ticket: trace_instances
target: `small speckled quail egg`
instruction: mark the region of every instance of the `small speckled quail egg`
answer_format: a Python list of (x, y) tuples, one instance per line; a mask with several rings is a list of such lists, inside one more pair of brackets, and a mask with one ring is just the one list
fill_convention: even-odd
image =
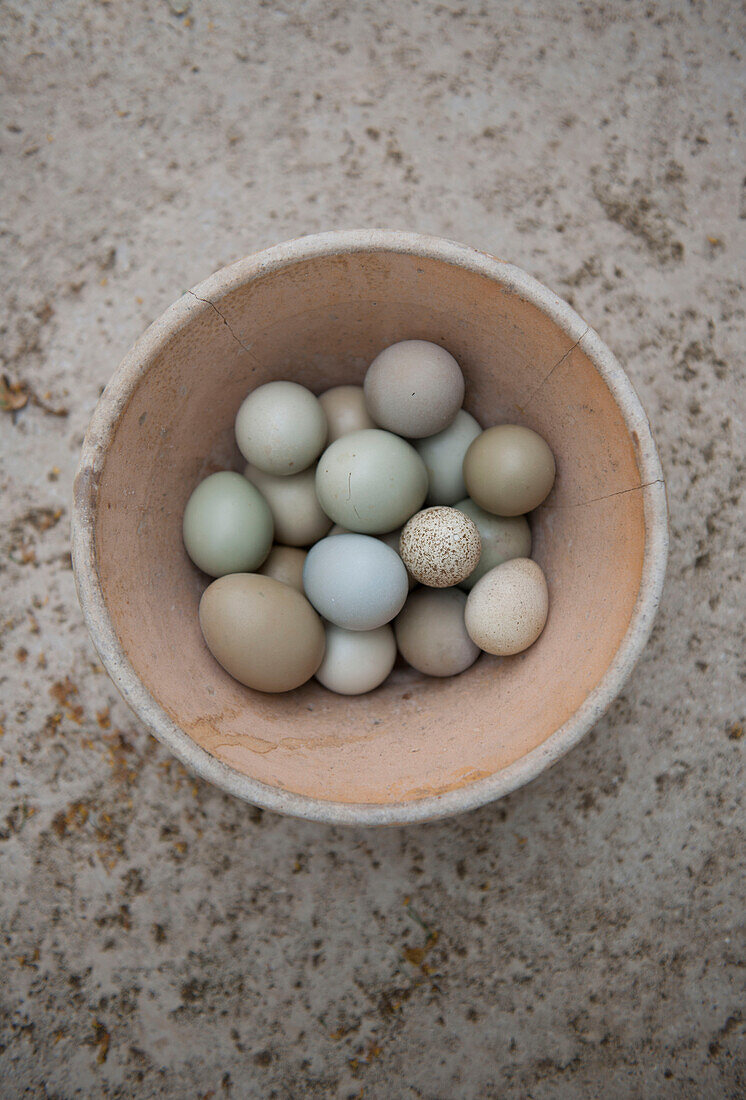
[(476, 420), (461, 408), (452, 423), (441, 432), (417, 441), (414, 445), (424, 462), (428, 473), (429, 484), (427, 503), (433, 505), (452, 505), (466, 495), (462, 470), (464, 457), (470, 445), (482, 430)]
[(353, 431), (373, 428), (377, 427), (367, 411), (363, 387), (352, 385), (341, 385), (332, 388), (320, 395), (318, 399), (327, 417), (328, 428), (327, 445)]
[(203, 594), (199, 608), (200, 625), (208, 649), (227, 672), (242, 684), (260, 691), (274, 693), (292, 690), (304, 683), (316, 673), (324, 655), (325, 635), (322, 622), (305, 597), (294, 588), (270, 577), (244, 573), (225, 576), (211, 583)]
[(326, 417), (318, 398), (302, 385), (288, 381), (276, 381), (259, 386), (246, 397), (239, 409), (235, 424), (236, 441), (241, 452), (248, 462), (264, 472), (279, 476), (296, 474), (308, 467), (318, 456), (325, 446), (327, 433)]
[(379, 539), (359, 534), (329, 536), (314, 545), (308, 553), (304, 567), (303, 584), (306, 595), (318, 612), (327, 620), (348, 630), (373, 630), (394, 618), (404, 604), (408, 590), (407, 572), (399, 555)]
[(445, 589), (420, 588), (410, 595), (394, 626), (398, 648), (405, 660), (413, 667), (426, 675), (442, 677), (457, 675), (472, 665), (481, 652), (467, 633), (464, 620), (466, 595), (458, 589), (451, 588)]
[(300, 548), (275, 544), (258, 573), (289, 585), (303, 594), (302, 574), (307, 552)]
[(477, 528), (469, 517), (456, 509), (444, 507), (432, 507), (414, 515), (403, 528), (400, 539), (400, 554), (406, 568), (418, 582), (432, 587), (443, 588), (458, 584), (476, 568), (480, 558), (481, 544)]
[(465, 625), (470, 637), (484, 651), (501, 656), (509, 656), (523, 651), (536, 641), (544, 628), (548, 614), (548, 591), (543, 571), (537, 563), (527, 558), (514, 558), (492, 569), (479, 580), (468, 596), (465, 613)]
[(468, 495), (481, 507), (487, 511), (502, 516), (522, 515), (539, 506), (551, 491), (555, 477), (555, 461), (549, 446), (543, 438), (529, 428), (517, 425), (500, 425), (485, 430), (471, 444), (464, 459), (463, 473)]
[(481, 542), (481, 555), (479, 563), (473, 572), (460, 583), (460, 587), (470, 590), (483, 575), (496, 566), (512, 558), (529, 557), (531, 552), (532, 538), (530, 528), (525, 516), (507, 517), (497, 516), (485, 511), (469, 498), (458, 501), (454, 507), (469, 516), (477, 527)]
[(399, 342), (385, 349), (373, 360), (365, 376), (364, 387), (367, 408), (374, 421), (383, 428), (405, 437), (420, 438), (440, 432), (453, 421), (464, 397), (464, 379), (458, 363), (448, 351), (436, 344), (421, 340), (409, 340)]
[(316, 673), (316, 679), (328, 689), (338, 694), (357, 695), (371, 691), (380, 685), (390, 673), (396, 659), (396, 644), (392, 628), (388, 624), (371, 631), (357, 631), (347, 630), (330, 623), (326, 627), (326, 647), (323, 661)]
[(320, 457), (316, 470), (316, 493), (323, 509), (334, 522), (352, 531), (368, 534), (383, 534), (398, 528), (421, 507), (427, 493), (427, 472), (421, 458), (409, 443), (395, 435), (378, 429), (351, 432), (331, 444)]
[(291, 546), (307, 546), (323, 537), (331, 526), (331, 521), (322, 509), (317, 497), (315, 487), (315, 469), (311, 467), (298, 474), (282, 477), (268, 474), (249, 464), (243, 474), (261, 493), (269, 504), (274, 520), (276, 541)]
[(247, 572), (257, 569), (268, 555), (273, 539), (273, 520), (269, 506), (256, 488), (235, 472), (224, 471), (209, 476), (193, 490), (184, 512), (182, 529), (185, 547), (192, 561), (204, 572), (214, 577), (237, 572)]

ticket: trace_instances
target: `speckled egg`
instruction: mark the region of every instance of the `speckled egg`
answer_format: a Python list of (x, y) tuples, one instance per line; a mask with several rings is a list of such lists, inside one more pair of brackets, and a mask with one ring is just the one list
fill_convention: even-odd
[(482, 547), (480, 560), (474, 571), (459, 584), (463, 589), (470, 590), (484, 574), (496, 566), (513, 558), (530, 557), (532, 542), (531, 530), (525, 516), (507, 517), (497, 516), (485, 511), (469, 498), (456, 502), (454, 507), (469, 516), (475, 524), (479, 532)]
[(398, 528), (421, 507), (427, 492), (427, 472), (421, 458), (409, 443), (395, 435), (378, 429), (351, 432), (331, 444), (323, 453), (316, 468), (316, 493), (323, 509), (334, 522), (352, 531), (368, 534), (383, 534)]
[(326, 627), (326, 646), (324, 658), (315, 678), (328, 689), (338, 694), (357, 695), (371, 691), (380, 685), (390, 673), (396, 658), (396, 644), (392, 628), (388, 624), (371, 631), (357, 631), (347, 630), (330, 623)]
[(501, 656), (509, 656), (523, 651), (536, 641), (544, 628), (548, 614), (548, 590), (543, 571), (537, 563), (527, 558), (515, 558), (492, 569), (477, 583), (468, 596), (465, 613), (465, 625), (471, 639), (484, 651)]
[(364, 387), (367, 408), (374, 421), (383, 428), (402, 436), (412, 438), (422, 438), (441, 431), (453, 421), (464, 397), (464, 379), (457, 361), (447, 350), (431, 342), (420, 340), (408, 340), (399, 342), (385, 349), (373, 360), (365, 376)]
[(359, 534), (343, 534), (325, 538), (310, 549), (304, 567), (303, 584), (306, 595), (318, 612), (327, 620), (348, 630), (373, 630), (394, 618), (404, 604), (408, 590), (407, 572), (399, 555), (379, 539)]
[(460, 589), (450, 588), (446, 589), (420, 588), (411, 594), (395, 622), (395, 631), (398, 648), (405, 660), (414, 668), (427, 675), (441, 677), (457, 675), (472, 665), (481, 652), (467, 633), (464, 620), (466, 596)]
[(465, 455), (470, 445), (482, 430), (476, 419), (461, 408), (452, 423), (442, 431), (425, 439), (417, 440), (414, 445), (424, 462), (428, 473), (429, 484), (427, 503), (433, 505), (452, 505), (466, 495), (462, 469)]
[(413, 516), (403, 528), (400, 539), (400, 554), (406, 568), (416, 580), (423, 584), (436, 588), (443, 588), (457, 584), (469, 575), (477, 566), (481, 551), (481, 543), (477, 527), (470, 518), (456, 509), (444, 507), (434, 507), (422, 511)]
[(331, 521), (321, 507), (316, 494), (315, 483), (315, 468), (311, 467), (298, 474), (282, 477), (268, 474), (249, 464), (243, 474), (261, 493), (269, 505), (274, 519), (275, 537), (278, 542), (291, 546), (308, 546), (324, 536), (331, 526)]
[(206, 477), (192, 492), (183, 515), (182, 528), (185, 547), (193, 563), (210, 576), (217, 577), (232, 573), (253, 571), (259, 567), (270, 551), (273, 535), (273, 521), (270, 509), (260, 492), (236, 472), (224, 471)]
[(297, 474), (309, 466), (323, 450), (327, 436), (326, 416), (318, 398), (302, 385), (287, 381), (275, 381), (260, 386), (247, 396), (240, 407), (235, 422), (236, 441), (241, 452), (248, 462), (264, 472), (278, 476)]
[(331, 388), (319, 396), (319, 401), (326, 415), (328, 427), (327, 445), (353, 431), (375, 428), (376, 426), (367, 409), (363, 387), (354, 385), (342, 385)]

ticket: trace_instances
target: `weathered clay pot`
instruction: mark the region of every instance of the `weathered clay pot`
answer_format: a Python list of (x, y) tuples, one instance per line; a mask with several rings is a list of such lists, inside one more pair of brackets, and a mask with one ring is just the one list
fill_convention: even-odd
[[(625, 374), (601, 340), (566, 303), (519, 269), (454, 242), (399, 232), (361, 230), (318, 235), (281, 244), (223, 269), (176, 302), (144, 334), (116, 372), (99, 402), (88, 431), (75, 484), (73, 558), (81, 604), (97, 649), (115, 684), (141, 720), (182, 761), (205, 779), (255, 804), (317, 820), (377, 824), (421, 821), (473, 808), (510, 792), (552, 764), (588, 731), (620, 689), (645, 644), (660, 597), (667, 551), (666, 490), (647, 418)], [(377, 691), (357, 698), (334, 696), (314, 682), (286, 696), (267, 696), (244, 688), (221, 670), (201, 641), (197, 605), (206, 582), (185, 555), (181, 538), (181, 516), (190, 491), (205, 474), (226, 464), (242, 468), (233, 441), (233, 416), (248, 390), (271, 379), (291, 378), (319, 392), (336, 383), (362, 381), (367, 364), (386, 345), (405, 338), (429, 339), (447, 347), (461, 363), (467, 381), (465, 405), (484, 426), (503, 421), (527, 424), (545, 436), (557, 458), (558, 478), (549, 500), (533, 518), (534, 554), (548, 577), (552, 609), (543, 636), (526, 654), (503, 661), (484, 656), (461, 677), (436, 681), (402, 669)]]

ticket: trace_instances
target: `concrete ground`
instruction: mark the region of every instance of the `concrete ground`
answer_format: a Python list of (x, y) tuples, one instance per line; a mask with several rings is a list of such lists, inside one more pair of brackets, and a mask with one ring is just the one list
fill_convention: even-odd
[[(744, 7), (735, 1), (470, 3), (191, 0), (10, 1), (2, 7), (2, 354), (7, 382), (0, 391), (2, 616), (0, 630), (1, 878), (0, 1094), (4, 1097), (345, 1098), (733, 1098), (746, 1094), (743, 991), (744, 523)], [(497, 805), (434, 825), (378, 832), (321, 827), (256, 811), (189, 777), (136, 722), (99, 666), (78, 611), (68, 553), (70, 488), (82, 437), (100, 390), (134, 339), (182, 290), (237, 257), (294, 235), (350, 225), (400, 227), (446, 235), (514, 260), (570, 300), (621, 357), (652, 419), (668, 479), (672, 544), (667, 586), (653, 638), (626, 690), (582, 745), (542, 778)]]

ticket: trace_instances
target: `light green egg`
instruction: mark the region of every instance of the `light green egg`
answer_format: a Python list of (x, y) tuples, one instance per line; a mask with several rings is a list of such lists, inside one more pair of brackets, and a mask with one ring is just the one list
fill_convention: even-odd
[(273, 519), (269, 506), (259, 491), (240, 474), (226, 471), (213, 474), (200, 483), (191, 494), (183, 515), (183, 539), (189, 557), (201, 570), (213, 577), (220, 577), (228, 574), (253, 572), (261, 565), (269, 553), (273, 537)]
[(460, 583), (460, 587), (468, 591), (490, 570), (508, 560), (530, 556), (532, 542), (531, 531), (525, 516), (505, 517), (494, 515), (481, 508), (469, 497), (455, 504), (454, 508), (470, 517), (478, 529), (482, 547), (480, 560), (475, 570)]
[(374, 535), (387, 533), (401, 527), (421, 506), (427, 493), (428, 481), (425, 466), (417, 452), (409, 443), (392, 433), (377, 429), (365, 429), (344, 435), (329, 446), (319, 460), (316, 471), (316, 493), (323, 510), (337, 524), (349, 531)]
[(442, 505), (451, 506), (467, 495), (462, 470), (464, 457), (470, 445), (483, 430), (473, 416), (461, 409), (448, 427), (434, 435), (415, 441), (414, 445), (424, 462), (428, 472), (429, 484), (427, 503), (431, 505)]

